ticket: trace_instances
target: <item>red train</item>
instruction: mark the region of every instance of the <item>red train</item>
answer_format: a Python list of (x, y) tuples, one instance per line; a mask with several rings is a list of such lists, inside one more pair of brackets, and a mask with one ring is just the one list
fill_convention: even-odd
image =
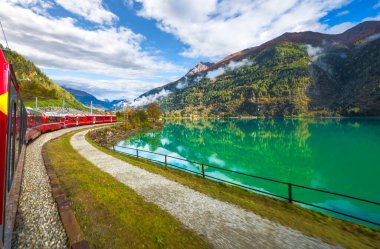
[(1, 50), (0, 55), (0, 153), (0, 248), (11, 248), (11, 239), (18, 203), (18, 197), (21, 184), (21, 177), (14, 178), (15, 174), (21, 176), (23, 167), (26, 144), (39, 136), (43, 133), (69, 127), (102, 123), (107, 123), (116, 122), (116, 115), (78, 115), (68, 114), (46, 113), (34, 110), (30, 108), (25, 108), (22, 100), (20, 96), (20, 88), (18, 84), (11, 64), (6, 61)]

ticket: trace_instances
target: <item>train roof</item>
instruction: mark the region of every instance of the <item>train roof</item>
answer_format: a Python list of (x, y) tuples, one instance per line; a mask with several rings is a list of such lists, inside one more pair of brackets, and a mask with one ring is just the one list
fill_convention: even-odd
[(54, 112), (45, 112), (44, 115), (50, 117), (63, 117), (67, 115), (65, 114), (61, 114)]
[(37, 111), (29, 107), (26, 107), (27, 114), (39, 116), (44, 116), (42, 115), (44, 114), (39, 111)]

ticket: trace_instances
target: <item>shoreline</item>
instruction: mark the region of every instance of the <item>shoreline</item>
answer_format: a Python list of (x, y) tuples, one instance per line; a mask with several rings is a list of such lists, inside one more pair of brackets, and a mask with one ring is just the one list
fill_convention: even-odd
[(284, 119), (293, 120), (291, 119), (298, 120), (296, 119), (314, 120), (337, 119), (335, 120), (342, 119), (380, 119), (380, 116), (335, 116), (321, 117), (323, 116), (315, 117), (283, 117), (261, 116), (245, 116), (223, 117), (207, 117), (203, 116), (204, 117), (164, 117), (161, 119), (166, 120), (200, 120), (209, 119), (216, 120), (225, 119), (246, 120), (256, 120), (261, 119), (259, 120), (270, 119)]

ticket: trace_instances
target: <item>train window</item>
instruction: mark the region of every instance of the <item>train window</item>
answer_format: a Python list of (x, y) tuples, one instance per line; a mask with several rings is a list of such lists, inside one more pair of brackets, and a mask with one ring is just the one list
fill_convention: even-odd
[(19, 160), (19, 155), (21, 151), (20, 135), (21, 119), (21, 107), (22, 107), (19, 99), (18, 98), (17, 102), (15, 118), (15, 148), (16, 162), (15, 166), (16, 166)]
[(92, 120), (92, 117), (87, 117), (87, 120), (90, 121)]
[(9, 192), (11, 187), (14, 169), (15, 159), (15, 143), (16, 123), (16, 114), (17, 112), (15, 103), (13, 103), (11, 111), (9, 114), (10, 119), (10, 123), (9, 128), (10, 128), (9, 133), (9, 142), (10, 146), (8, 147), (10, 151), (8, 152), (9, 158), (9, 163), (7, 166), (7, 191)]
[(79, 120), (82, 121), (83, 121), (83, 117), (80, 117)]
[(76, 121), (76, 118), (74, 117), (71, 118), (72, 121)]

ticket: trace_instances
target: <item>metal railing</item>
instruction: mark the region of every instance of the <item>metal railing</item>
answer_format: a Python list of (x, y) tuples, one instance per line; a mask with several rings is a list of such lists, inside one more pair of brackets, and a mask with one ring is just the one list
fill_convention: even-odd
[[(204, 178), (210, 179), (230, 184), (239, 187), (267, 195), (276, 197), (287, 201), (290, 203), (298, 203), (344, 216), (380, 227), (380, 223), (338, 211), (303, 201), (294, 198), (293, 190), (298, 189), (310, 190), (313, 191), (326, 194), (342, 197), (362, 202), (373, 205), (380, 206), (380, 202), (368, 200), (348, 195), (315, 188), (300, 185), (264, 177), (254, 175), (228, 169), (184, 159), (150, 151), (133, 148), (122, 146), (113, 146), (112, 149), (116, 152), (122, 154), (134, 156), (138, 158), (142, 158), (167, 167), (169, 166), (198, 175)], [(287, 187), (287, 196), (284, 196), (250, 186), (230, 181), (213, 176), (207, 174), (205, 167), (236, 174), (252, 178), (264, 180), (265, 181), (283, 185)], [(168, 163), (168, 159), (174, 159), (190, 163), (195, 165), (199, 165), (201, 171), (195, 171), (173, 164)], [(161, 161), (141, 156), (141, 152), (157, 155), (163, 157), (163, 161)], [(115, 149), (118, 147), (134, 151), (137, 153), (129, 153), (118, 150)]]

